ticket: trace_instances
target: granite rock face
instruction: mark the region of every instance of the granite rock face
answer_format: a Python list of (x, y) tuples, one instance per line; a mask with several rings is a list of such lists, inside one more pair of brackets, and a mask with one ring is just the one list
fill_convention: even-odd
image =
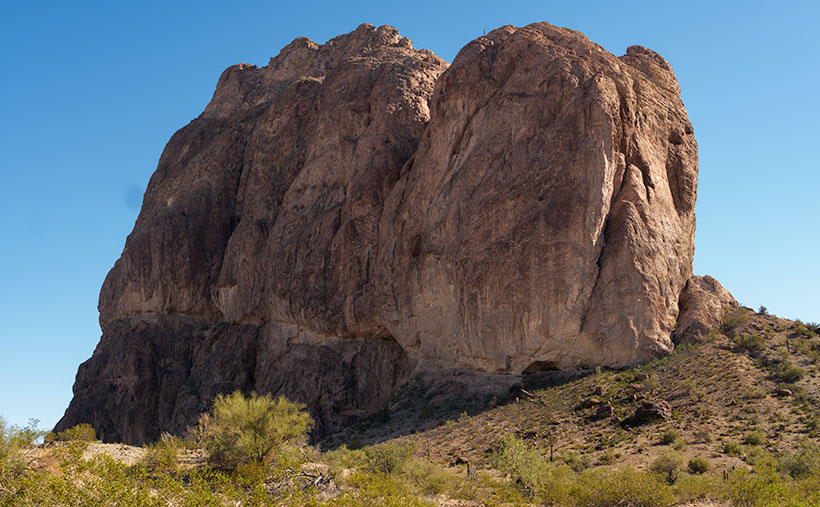
[(689, 279), (680, 297), (680, 311), (677, 327), (673, 333), (672, 338), (676, 344), (684, 344), (695, 343), (705, 340), (711, 332), (719, 327), (726, 311), (738, 308), (738, 303), (734, 298), (717, 280), (708, 276), (694, 276)]
[(241, 64), (226, 69), (205, 112), (171, 138), (149, 183), (137, 223), (100, 293), (101, 340), (92, 358), (80, 366), (71, 404), (56, 430), (89, 421), (105, 440), (137, 443), (156, 439), (162, 431), (182, 433), (218, 393), (237, 389), (282, 394), (309, 405), (322, 432), (384, 407), (402, 383), (418, 368), (463, 368), (482, 372), (512, 374), (558, 368), (633, 365), (670, 352), (681, 292), (691, 276), (697, 176), (697, 147), (671, 66), (655, 52), (634, 45), (619, 59), (574, 31), (540, 23), (521, 28), (502, 27), (466, 45), (451, 66), (427, 50), (417, 50), (392, 27), (364, 25), (323, 45), (297, 38), (264, 68)]
[(486, 371), (519, 372), (531, 369), (604, 365), (618, 367), (646, 361), (670, 351), (680, 292), (691, 275), (697, 174), (697, 145), (679, 94), (679, 87), (668, 62), (652, 51), (634, 45), (619, 59), (574, 31), (540, 23), (521, 28), (503, 27), (468, 44), (438, 81), (431, 102), (432, 118), (413, 161), (390, 195), (382, 217), (379, 280), (385, 282), (385, 325), (409, 354)]

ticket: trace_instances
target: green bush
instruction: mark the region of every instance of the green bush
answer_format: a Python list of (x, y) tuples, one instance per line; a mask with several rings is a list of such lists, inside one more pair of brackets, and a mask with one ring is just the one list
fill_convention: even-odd
[(5, 420), (0, 417), (0, 481), (4, 481), (10, 478), (16, 477), (24, 471), (26, 466), (26, 461), (22, 453), (22, 449), (25, 444), (25, 439), (20, 437), (20, 433), (18, 428), (8, 426)]
[(660, 475), (670, 485), (674, 484), (678, 476), (683, 464), (683, 459), (677, 452), (667, 452), (655, 459), (650, 466), (650, 470)]
[(808, 326), (798, 319), (793, 323), (792, 328), (794, 335), (798, 337), (811, 338), (817, 333)]
[(415, 442), (407, 442), (402, 444), (392, 443), (385, 443), (366, 448), (365, 453), (367, 465), (370, 470), (374, 472), (388, 474), (395, 473), (403, 471), (405, 465), (410, 458), (415, 454), (417, 447)]
[(705, 459), (701, 457), (694, 457), (689, 460), (688, 465), (688, 469), (690, 473), (699, 475), (704, 473), (708, 471), (710, 467), (709, 462)]
[(780, 473), (791, 476), (796, 479), (820, 475), (820, 445), (816, 444), (809, 444), (799, 451), (782, 456), (778, 461), (777, 465), (777, 469)]
[(537, 448), (514, 435), (506, 435), (491, 457), (493, 464), (501, 471), (509, 475), (511, 482), (517, 486), (529, 498), (548, 504), (565, 504), (570, 491), (570, 485), (575, 476), (575, 472), (567, 465), (556, 465), (550, 462)]
[(725, 313), (720, 326), (721, 333), (728, 336), (733, 336), (735, 328), (747, 321), (748, 317), (747, 310), (741, 308), (734, 310), (730, 310)]
[(81, 423), (56, 434), (50, 433), (45, 437), (46, 441), (56, 441), (67, 442), (72, 441), (95, 442), (97, 441), (96, 432), (92, 425), (85, 423)]
[(742, 447), (739, 443), (731, 441), (726, 441), (723, 445), (723, 453), (730, 456), (739, 456), (742, 452)]
[(743, 442), (748, 445), (755, 445), (755, 446), (764, 444), (766, 440), (762, 432), (758, 430), (752, 430), (747, 432), (744, 436)]
[(572, 452), (569, 452), (560, 457), (560, 459), (575, 472), (579, 473), (586, 469), (590, 467), (592, 463), (589, 457), (585, 455), (580, 456), (576, 453)]
[(554, 502), (558, 505), (575, 505), (581, 507), (610, 507), (615, 506), (656, 507), (667, 506), (673, 504), (675, 499), (671, 489), (657, 474), (639, 472), (630, 468), (610, 469), (597, 468), (588, 470), (573, 480), (570, 490), (571, 501)]
[(796, 382), (804, 377), (806, 372), (802, 368), (792, 365), (788, 361), (782, 362), (777, 371), (777, 378), (783, 382), (790, 383)]
[(741, 335), (736, 335), (732, 340), (736, 350), (742, 352), (758, 352), (764, 349), (766, 345), (766, 341), (763, 336), (756, 334), (743, 334)]
[(161, 440), (155, 443), (146, 446), (146, 451), (143, 456), (142, 463), (146, 470), (153, 472), (173, 473), (178, 471), (179, 467), (179, 453), (184, 447), (184, 443), (178, 438), (167, 434), (163, 434)]
[(679, 432), (672, 428), (667, 428), (662, 434), (660, 440), (661, 445), (669, 445), (674, 443), (680, 436)]
[(458, 477), (454, 474), (428, 461), (421, 459), (411, 459), (404, 464), (404, 472), (407, 477), (417, 488), (423, 495), (435, 495), (449, 493), (456, 489), (458, 481)]
[(314, 423), (312, 419), (304, 410), (305, 405), (292, 402), (281, 396), (275, 401), (268, 395), (262, 396), (252, 393), (247, 398), (238, 391), (228, 395), (219, 395), (215, 398), (211, 412), (201, 415), (195, 433), (201, 445), (209, 454), (209, 461), (216, 467), (231, 470), (235, 469), (237, 465), (254, 461), (269, 461), (286, 445), (295, 445), (303, 443)]

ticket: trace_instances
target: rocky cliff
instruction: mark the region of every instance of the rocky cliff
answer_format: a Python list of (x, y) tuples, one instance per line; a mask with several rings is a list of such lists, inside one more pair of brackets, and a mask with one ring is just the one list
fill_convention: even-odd
[(57, 430), (90, 421), (105, 440), (137, 443), (157, 438), (161, 431), (183, 432), (217, 393), (238, 389), (283, 394), (309, 404), (322, 432), (385, 406), (409, 375), (420, 368), (463, 368), (496, 374), (516, 374), (544, 369), (634, 365), (671, 351), (676, 322), (688, 322), (675, 339), (697, 339), (725, 302), (708, 290), (698, 292), (692, 311), (679, 316), (681, 295), (691, 277), (697, 177), (697, 147), (671, 66), (653, 51), (634, 45), (619, 59), (574, 31), (540, 23), (521, 28), (502, 27), (466, 45), (450, 66), (428, 50), (417, 50), (392, 27), (364, 25), (321, 46), (299, 37), (262, 68), (241, 64), (225, 70), (204, 113), (172, 137), (149, 184), (137, 223), (100, 293), (101, 341), (91, 358), (79, 368), (72, 401)]

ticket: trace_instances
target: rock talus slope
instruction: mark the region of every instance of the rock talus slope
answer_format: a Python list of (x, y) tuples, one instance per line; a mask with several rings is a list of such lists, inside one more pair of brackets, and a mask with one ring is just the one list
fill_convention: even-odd
[(309, 404), (322, 432), (383, 407), (412, 372), (421, 365), (514, 374), (542, 369), (634, 365), (670, 351), (676, 319), (700, 333), (697, 323), (716, 319), (724, 303), (713, 292), (701, 291), (691, 311), (679, 306), (679, 297), (691, 276), (697, 177), (697, 147), (671, 66), (655, 52), (634, 45), (619, 59), (574, 31), (540, 23), (521, 28), (503, 27), (466, 45), (451, 66), (427, 50), (417, 50), (392, 27), (363, 25), (322, 45), (297, 38), (264, 68), (241, 64), (225, 70), (204, 113), (171, 137), (148, 187), (139, 217), (122, 254), (105, 281), (100, 297), (101, 342), (77, 374), (73, 399), (57, 430), (87, 421), (107, 440), (137, 443), (157, 438), (162, 431), (183, 432), (217, 393), (238, 389), (281, 394)]

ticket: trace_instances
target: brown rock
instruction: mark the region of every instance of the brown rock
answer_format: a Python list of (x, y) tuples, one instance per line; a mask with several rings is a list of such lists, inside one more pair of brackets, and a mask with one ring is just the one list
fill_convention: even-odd
[(310, 405), (321, 432), (383, 407), (418, 364), (513, 374), (579, 367), (632, 365), (669, 352), (682, 289), (691, 275), (697, 171), (697, 147), (671, 66), (655, 52), (634, 45), (618, 59), (576, 32), (540, 22), (523, 28), (503, 27), (466, 45), (450, 67), (429, 51), (416, 49), (392, 27), (364, 25), (321, 46), (299, 37), (262, 68), (240, 63), (225, 70), (204, 113), (171, 138), (150, 181), (136, 225), (100, 293), (102, 339), (91, 359), (80, 367), (73, 400), (57, 430), (90, 421), (107, 441), (141, 442), (157, 438), (161, 431), (183, 432), (217, 393), (238, 389), (281, 394)]
[(633, 414), (628, 420), (629, 424), (636, 425), (646, 424), (671, 419), (672, 415), (672, 409), (668, 402), (664, 400), (655, 400), (643, 403)]
[(148, 186), (139, 218), (120, 258), (107, 277), (100, 295), (100, 320), (104, 335), (93, 357), (79, 368), (73, 401), (56, 428), (60, 429), (90, 421), (105, 440), (139, 443), (157, 438), (160, 431), (184, 432), (217, 393), (240, 389), (283, 394), (311, 406), (320, 432), (385, 405), (411, 369), (407, 355), (379, 322), (371, 284), (382, 207), (406, 160), (412, 156), (429, 118), (428, 101), (437, 78), (448, 65), (429, 51), (416, 49), (392, 27), (364, 25), (321, 46), (301, 37), (262, 68), (241, 64), (225, 70), (204, 113), (172, 137)]
[(784, 388), (780, 388), (782, 389), (777, 389), (775, 393), (777, 396), (784, 397), (789, 397), (793, 395), (793, 393), (790, 389)]
[(616, 416), (614, 408), (610, 402), (600, 404), (595, 412), (592, 417), (592, 420), (597, 420), (610, 419)]
[(521, 28), (505, 26), (469, 43), (438, 81), (431, 103), (432, 118), (416, 154), (389, 196), (381, 222), (377, 279), (381, 282), (384, 324), (409, 355), (486, 371), (522, 372), (535, 363), (554, 368), (633, 365), (671, 351), (670, 337), (678, 312), (678, 297), (691, 273), (698, 149), (670, 67), (658, 54), (635, 46), (619, 59), (574, 31), (540, 23)]
[(719, 327), (726, 310), (738, 308), (738, 304), (729, 292), (721, 286), (719, 282), (710, 276), (693, 276), (688, 281), (680, 297), (680, 313), (678, 317), (678, 324), (671, 338), (678, 344), (694, 343), (706, 339), (713, 330)]

